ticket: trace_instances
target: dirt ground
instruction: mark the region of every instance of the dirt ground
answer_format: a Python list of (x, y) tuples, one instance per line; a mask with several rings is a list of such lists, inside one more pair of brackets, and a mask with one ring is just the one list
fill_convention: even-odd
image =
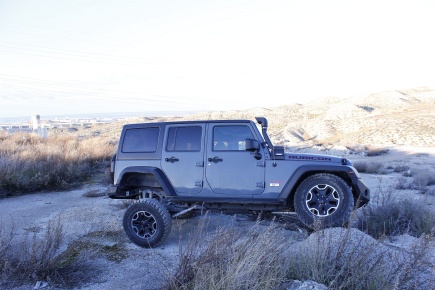
[[(59, 252), (63, 252), (72, 247), (79, 241), (88, 245), (87, 266), (86, 275), (77, 277), (76, 285), (72, 284), (70, 288), (89, 289), (158, 289), (174, 272), (181, 246), (188, 242), (190, 233), (195, 230), (200, 220), (200, 216), (183, 220), (173, 220), (172, 232), (162, 246), (154, 249), (140, 248), (128, 240), (122, 230), (122, 219), (126, 206), (124, 201), (110, 199), (104, 196), (90, 197), (84, 196), (89, 192), (103, 192), (105, 187), (101, 185), (88, 185), (74, 191), (27, 194), (23, 196), (0, 199), (1, 220), (6, 232), (15, 229), (14, 243), (18, 244), (27, 237), (34, 234), (41, 237), (48, 222), (60, 218), (65, 236)], [(385, 155), (375, 157), (355, 156), (345, 156), (355, 162), (380, 162), (391, 167), (404, 162), (413, 168), (428, 170), (435, 168), (435, 150), (418, 148), (393, 148)], [(251, 215), (226, 215), (215, 212), (210, 214), (206, 229), (211, 232), (220, 227), (230, 224), (242, 230), (248, 230), (255, 222), (255, 217)], [(401, 175), (393, 171), (386, 174), (363, 174), (363, 178), (375, 195), (378, 188), (389, 188)], [(298, 239), (307, 234), (296, 218), (289, 217), (281, 224), (288, 229), (289, 238)], [(435, 196), (419, 194), (416, 190), (396, 190), (398, 195), (416, 198), (423, 198), (435, 207)], [(51, 285), (41, 281), (41, 283), (21, 286), (15, 289), (37, 289), (41, 288), (52, 289)], [(404, 239), (398, 239), (399, 243)]]
[[(93, 197), (83, 196), (90, 191), (104, 191), (104, 186), (86, 186), (80, 189), (64, 192), (39, 193), (4, 199), (0, 200), (0, 211), (2, 215), (3, 223), (6, 227), (5, 232), (14, 227), (16, 235), (13, 242), (17, 244), (36, 233), (41, 239), (48, 221), (60, 218), (65, 236), (59, 252), (67, 251), (69, 246), (75, 245), (79, 241), (89, 246), (88, 260), (85, 264), (89, 269), (86, 275), (79, 275), (80, 280), (72, 287), (83, 289), (158, 289), (164, 284), (165, 280), (173, 274), (176, 265), (181, 245), (187, 245), (190, 236), (204, 216), (199, 215), (189, 219), (173, 220), (171, 233), (160, 247), (152, 249), (144, 249), (133, 244), (124, 234), (122, 227), (122, 219), (126, 206), (126, 202), (111, 199), (105, 196)], [(240, 214), (236, 215), (211, 212), (206, 215), (207, 223), (207, 231), (212, 232), (226, 225), (238, 228), (242, 231), (247, 230), (255, 224), (255, 215)], [(15, 289), (33, 289), (36, 285), (25, 285)], [(295, 227), (302, 227), (295, 217), (290, 217), (294, 222)], [(289, 231), (289, 237), (295, 235), (301, 235), (300, 232)], [(111, 249), (112, 253), (106, 253), (103, 249)], [(46, 284), (41, 282), (40, 287)], [(269, 224), (266, 220), (264, 226)]]

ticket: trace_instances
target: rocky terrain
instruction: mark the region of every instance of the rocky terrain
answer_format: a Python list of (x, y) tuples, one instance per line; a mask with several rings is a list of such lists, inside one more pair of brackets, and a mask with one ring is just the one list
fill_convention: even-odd
[[(259, 108), (242, 111), (212, 112), (180, 117), (137, 118), (111, 124), (102, 124), (81, 128), (70, 132), (66, 129), (52, 130), (48, 134), (76, 134), (83, 137), (95, 135), (106, 136), (110, 142), (116, 142), (123, 124), (128, 123), (180, 119), (253, 119), (257, 116), (263, 116), (269, 119), (269, 131), (275, 143), (286, 146), (286, 150), (318, 152), (344, 156), (354, 162), (355, 166), (375, 166), (376, 170), (363, 172), (363, 177), (371, 189), (374, 203), (379, 202), (381, 196), (387, 192), (402, 200), (411, 199), (420, 200), (428, 206), (425, 210), (435, 211), (435, 91), (427, 88), (379, 93), (366, 96), (356, 96), (344, 99), (330, 97), (304, 105), (294, 104), (279, 107)], [(87, 270), (72, 272), (70, 281), (65, 281), (66, 288), (92, 289), (158, 289), (169, 279), (177, 265), (180, 251), (189, 241), (190, 235), (194, 232), (201, 220), (201, 215), (187, 220), (177, 220), (169, 237), (161, 247), (154, 249), (143, 249), (136, 246), (124, 236), (121, 225), (122, 215), (127, 205), (121, 201), (111, 200), (104, 196), (105, 184), (94, 183), (73, 191), (43, 193), (0, 199), (1, 224), (0, 231), (3, 235), (14, 228), (15, 234), (13, 242), (17, 245), (30, 236), (42, 238), (50, 220), (60, 220), (63, 227), (64, 235), (58, 254), (83, 260), (77, 264)], [(366, 245), (376, 245), (378, 255), (398, 256), (406, 260), (406, 255), (421, 239), (405, 234), (400, 234), (376, 241), (366, 234), (355, 230), (355, 247), (360, 247), (363, 240)], [(278, 226), (285, 230), (283, 235), (297, 247), (303, 248), (319, 240), (316, 235), (311, 235), (293, 216), (279, 220)], [(255, 215), (227, 215), (215, 212), (210, 215), (207, 229), (211, 233), (223, 225), (230, 225), (242, 232), (250, 229), (255, 222)], [(423, 277), (418, 285), (397, 285), (397, 288), (430, 289), (435, 278), (435, 244), (433, 238), (426, 247), (428, 266), (416, 274)], [(22, 285), (11, 285), (17, 289), (57, 289), (50, 279), (35, 277), (35, 283)], [(309, 281), (297, 282), (288, 284), (288, 289), (326, 289), (326, 286)], [(346, 233), (346, 229), (332, 229), (326, 236), (338, 245)], [(266, 219), (260, 226), (267, 227), (271, 220)], [(392, 260), (383, 266), (388, 267), (399, 260)]]

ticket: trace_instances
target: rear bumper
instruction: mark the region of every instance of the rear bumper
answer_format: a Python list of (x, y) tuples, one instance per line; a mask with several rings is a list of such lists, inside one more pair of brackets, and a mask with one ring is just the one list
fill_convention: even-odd
[(108, 197), (112, 198), (116, 198), (116, 196), (117, 186), (111, 185), (113, 186), (109, 186), (106, 191), (106, 192), (108, 196)]
[(134, 190), (132, 191), (119, 190), (119, 187), (115, 185), (112, 185), (107, 188), (106, 192), (109, 198), (116, 199), (134, 199), (138, 194), (139, 193)]

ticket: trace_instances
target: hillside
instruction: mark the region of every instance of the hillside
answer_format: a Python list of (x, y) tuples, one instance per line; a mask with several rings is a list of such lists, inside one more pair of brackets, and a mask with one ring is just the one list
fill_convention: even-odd
[[(129, 123), (154, 122), (176, 120), (227, 119), (248, 119), (255, 120), (256, 115), (268, 118), (269, 124), (268, 132), (275, 144), (290, 147), (309, 147), (315, 145), (321, 145), (328, 148), (333, 145), (352, 146), (357, 144), (366, 145), (392, 146), (397, 145), (425, 147), (435, 147), (435, 89), (420, 88), (401, 91), (391, 91), (346, 98), (339, 98), (331, 97), (314, 101), (307, 104), (293, 104), (277, 107), (259, 107), (247, 110), (216, 112), (207, 112), (179, 117), (174, 116), (131, 118), (109, 124), (95, 124), (89, 127), (82, 127), (73, 133), (83, 136), (94, 136), (99, 135), (107, 137), (116, 143), (123, 125)], [(60, 129), (68, 134), (68, 129)], [(52, 133), (60, 133), (58, 129)]]
[(362, 96), (357, 96), (341, 99), (332, 97), (312, 102), (305, 105), (297, 104), (272, 108), (261, 108), (239, 111), (205, 113), (193, 116), (194, 119), (234, 119), (243, 118), (252, 119), (256, 116), (266, 116), (269, 121), (269, 131), (274, 141), (287, 146), (318, 144), (328, 145), (333, 144), (347, 145), (360, 144), (384, 145), (435, 146), (435, 91), (430, 89), (412, 89), (404, 91), (391, 91)]

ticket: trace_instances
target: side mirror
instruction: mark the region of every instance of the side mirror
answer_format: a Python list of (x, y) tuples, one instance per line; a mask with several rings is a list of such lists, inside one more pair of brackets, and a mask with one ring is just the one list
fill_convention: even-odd
[(257, 140), (253, 139), (246, 139), (245, 142), (245, 150), (247, 151), (254, 152), (259, 150), (260, 148), (260, 144)]

